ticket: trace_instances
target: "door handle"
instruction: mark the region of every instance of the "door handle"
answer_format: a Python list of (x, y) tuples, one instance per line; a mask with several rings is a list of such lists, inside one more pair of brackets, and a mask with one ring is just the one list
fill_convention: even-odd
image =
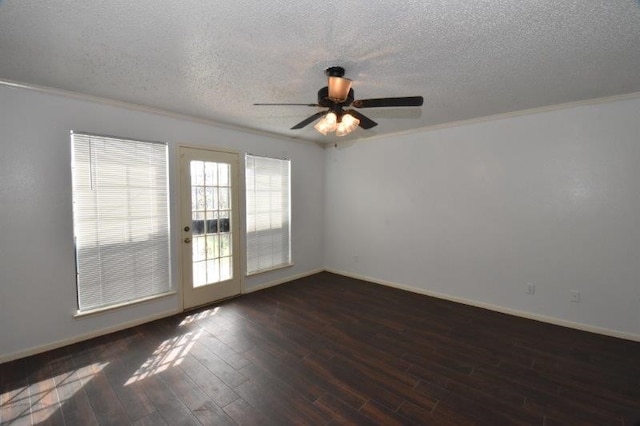
[(186, 243), (190, 243), (191, 242), (191, 238), (188, 237), (184, 239), (185, 244)]

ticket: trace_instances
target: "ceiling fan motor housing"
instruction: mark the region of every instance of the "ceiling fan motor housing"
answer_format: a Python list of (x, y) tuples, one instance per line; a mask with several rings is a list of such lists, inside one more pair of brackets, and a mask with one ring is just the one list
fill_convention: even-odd
[(350, 89), (346, 99), (340, 102), (336, 102), (328, 97), (329, 90), (327, 86), (325, 86), (318, 91), (318, 105), (330, 108), (347, 106), (351, 104), (354, 100), (354, 90)]

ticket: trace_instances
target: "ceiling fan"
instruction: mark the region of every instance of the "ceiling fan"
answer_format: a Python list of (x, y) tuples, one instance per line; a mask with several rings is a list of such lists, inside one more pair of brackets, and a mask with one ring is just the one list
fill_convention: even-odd
[(344, 109), (350, 107), (359, 109), (366, 108), (389, 107), (417, 107), (423, 105), (423, 96), (364, 99), (355, 100), (350, 78), (344, 78), (345, 68), (334, 66), (325, 70), (328, 80), (328, 85), (319, 90), (317, 103), (304, 104), (300, 103), (257, 103), (253, 105), (293, 105), (328, 108), (327, 110), (318, 112), (295, 125), (291, 129), (301, 129), (316, 120), (322, 118), (314, 127), (324, 135), (335, 131), (337, 136), (343, 136), (349, 133), (359, 126), (364, 129), (375, 127), (377, 123), (354, 109)]

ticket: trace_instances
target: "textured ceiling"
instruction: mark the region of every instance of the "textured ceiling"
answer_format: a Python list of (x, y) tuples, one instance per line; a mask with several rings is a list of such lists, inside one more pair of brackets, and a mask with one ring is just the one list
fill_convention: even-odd
[(310, 140), (336, 142), (336, 136), (320, 136), (311, 125), (301, 130), (288, 130), (296, 123), (316, 112), (316, 108), (295, 106), (265, 107), (251, 106), (255, 102), (316, 102), (316, 91), (327, 83), (322, 70), (336, 64), (346, 68), (346, 77), (353, 79), (356, 98), (424, 95), (425, 102), (422, 108), (385, 108), (360, 110), (380, 124), (371, 130), (358, 129), (346, 138), (352, 140), (421, 128), (437, 124), (563, 103), (640, 91), (640, 3), (636, 0), (484, 0), (324, 1), (310, 0), (248, 1), (194, 0), (172, 1), (144, 0), (0, 0), (0, 79), (56, 88), (143, 105), (238, 126)]

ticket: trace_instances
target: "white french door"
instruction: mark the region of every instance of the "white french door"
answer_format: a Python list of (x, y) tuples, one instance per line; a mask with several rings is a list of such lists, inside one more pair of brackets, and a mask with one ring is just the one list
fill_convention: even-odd
[(241, 290), (239, 227), (238, 212), (238, 178), (239, 154), (195, 148), (180, 147), (181, 209), (181, 238), (183, 305), (184, 310), (240, 294)]

